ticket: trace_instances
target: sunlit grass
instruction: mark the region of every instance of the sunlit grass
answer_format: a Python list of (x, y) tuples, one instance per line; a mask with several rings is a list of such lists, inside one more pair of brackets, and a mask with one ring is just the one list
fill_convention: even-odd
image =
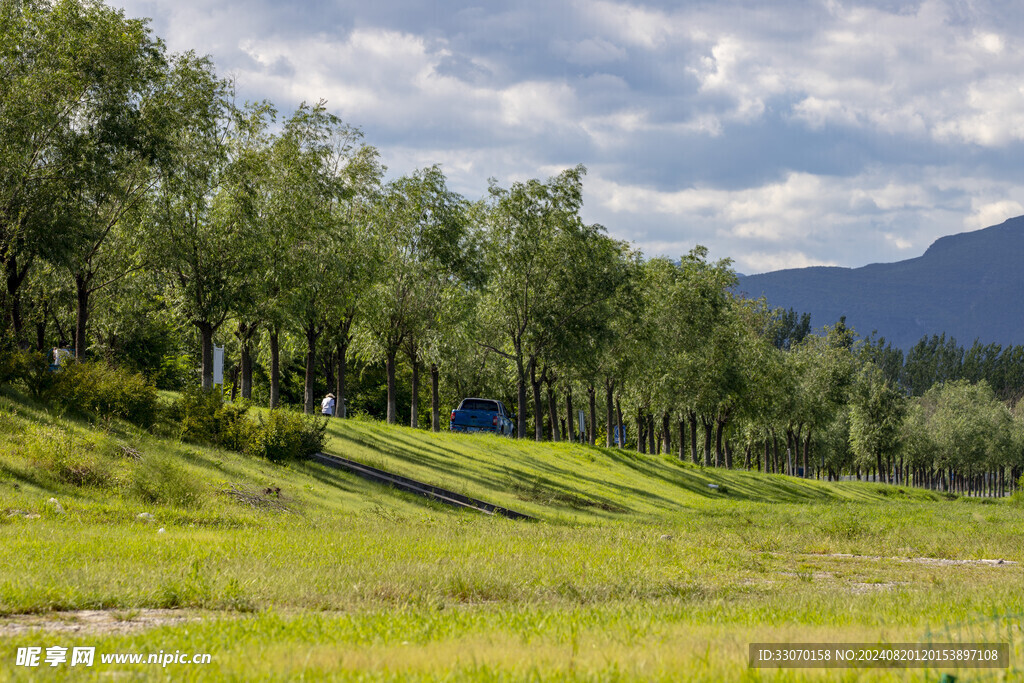
[[(125, 634), (91, 632), (0, 636), (0, 680), (19, 645), (84, 644), (114, 651), (188, 650), (215, 654), (208, 668), (122, 669), (125, 673), (178, 679), (325, 678), (416, 680), (938, 680), (937, 672), (763, 671), (746, 669), (746, 646), (752, 641), (827, 642), (998, 639), (1013, 641), (1020, 658), (1019, 614), (1024, 614), (1024, 573), (1016, 562), (1024, 561), (1024, 514), (1014, 505), (945, 500), (924, 492), (856, 483), (835, 484), (682, 465), (672, 456), (646, 456), (578, 445), (521, 443), (492, 437), (438, 434), (362, 421), (332, 421), (327, 450), (535, 515), (540, 522), (517, 522), (460, 511), (311, 463), (279, 466), (228, 452), (161, 439), (119, 423), (89, 425), (7, 395), (0, 404), (0, 615), (43, 614), (93, 609), (111, 610), (128, 624), (142, 610), (162, 607), (201, 618)], [(1004, 559), (1008, 564), (936, 564), (919, 558)], [(89, 675), (102, 678), (117, 671), (96, 668)]]

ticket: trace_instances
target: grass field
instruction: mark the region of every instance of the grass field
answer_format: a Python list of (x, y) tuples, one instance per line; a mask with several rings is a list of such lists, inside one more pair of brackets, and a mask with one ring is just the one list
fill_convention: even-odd
[[(833, 484), (683, 465), (671, 456), (650, 456), (565, 444), (531, 444), (484, 436), (435, 434), (356, 420), (332, 422), (326, 450), (534, 515), (538, 522), (516, 522), (459, 511), (306, 462), (280, 466), (224, 451), (177, 443), (116, 423), (94, 425), (48, 412), (13, 394), (0, 400), (0, 679), (30, 679), (52, 673), (105, 680), (116, 674), (160, 679), (627, 680), (940, 680), (941, 673), (955, 673), (959, 680), (1017, 680), (1024, 677), (1024, 570), (1024, 509), (1008, 502), (949, 499), (921, 491), (870, 484)], [(749, 669), (746, 656), (750, 642), (943, 642), (1010, 641), (1012, 668), (991, 670)], [(15, 667), (18, 647), (95, 646), (98, 662), (92, 667)], [(211, 653), (209, 665), (101, 664), (98, 653), (157, 653)]]

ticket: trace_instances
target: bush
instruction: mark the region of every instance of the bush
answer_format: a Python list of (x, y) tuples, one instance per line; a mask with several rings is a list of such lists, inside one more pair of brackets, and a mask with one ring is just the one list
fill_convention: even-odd
[(253, 424), (245, 449), (247, 454), (277, 462), (302, 458), (321, 450), (325, 442), (326, 421), (316, 418), (307, 418), (299, 414), (282, 410), (273, 410), (267, 419), (260, 416), (258, 423)]
[(49, 400), (55, 390), (58, 383), (57, 373), (50, 371), (49, 355), (40, 352), (18, 351), (18, 359), (14, 361), (14, 373), (34, 398), (44, 400)]
[(200, 444), (213, 445), (237, 451), (243, 451), (247, 441), (250, 423), (246, 418), (247, 407), (225, 404), (222, 395), (218, 392), (204, 392), (198, 389), (190, 389), (183, 394), (180, 400), (176, 401), (168, 411), (168, 418), (177, 424), (176, 436), (183, 441)]
[(225, 404), (221, 393), (190, 390), (168, 410), (168, 417), (177, 424), (176, 435), (183, 441), (216, 446), (277, 462), (302, 458), (322, 449), (326, 439), (326, 421), (316, 418), (308, 418), (300, 414), (281, 409), (271, 411), (268, 418), (260, 416), (256, 422), (247, 418), (248, 407)]
[(62, 406), (91, 413), (104, 418), (119, 417), (144, 427), (152, 426), (157, 414), (157, 395), (155, 387), (141, 374), (134, 373), (99, 362), (89, 362), (68, 363), (57, 372), (48, 373), (52, 379), (41, 393), (43, 398)]
[(168, 390), (179, 390), (187, 386), (194, 378), (194, 363), (192, 358), (186, 354), (166, 354), (160, 360), (159, 368), (153, 373), (152, 378), (157, 388)]
[(19, 380), (24, 380), (27, 374), (26, 359), (24, 354), (15, 348), (9, 348), (0, 346), (0, 385), (9, 384)]

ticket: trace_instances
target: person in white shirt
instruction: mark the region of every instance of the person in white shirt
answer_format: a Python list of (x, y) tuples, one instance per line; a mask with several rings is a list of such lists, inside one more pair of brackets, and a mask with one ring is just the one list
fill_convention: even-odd
[(321, 403), (321, 411), (324, 416), (330, 417), (334, 415), (335, 403), (335, 397), (332, 393), (328, 393)]

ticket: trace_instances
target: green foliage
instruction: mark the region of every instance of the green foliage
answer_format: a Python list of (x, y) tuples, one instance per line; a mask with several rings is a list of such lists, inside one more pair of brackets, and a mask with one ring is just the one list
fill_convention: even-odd
[(309, 417), (284, 409), (271, 410), (266, 418), (262, 414), (254, 421), (247, 417), (248, 406), (227, 404), (219, 392), (204, 392), (200, 390), (189, 390), (168, 410), (168, 417), (176, 425), (175, 434), (185, 442), (216, 446), (277, 462), (300, 459), (322, 450), (326, 437), (326, 422), (321, 418)]
[(218, 446), (237, 451), (243, 451), (249, 438), (250, 423), (246, 417), (247, 406), (226, 404), (221, 393), (213, 391), (206, 392), (193, 388), (183, 393), (180, 399), (168, 409), (167, 417), (175, 426), (175, 434), (184, 442)]
[(990, 386), (985, 381), (973, 385), (966, 380), (956, 380), (933, 387), (920, 399), (921, 413), (921, 426), (932, 449), (936, 464), (942, 467), (952, 467), (964, 472), (1008, 465), (1020, 456), (1012, 415), (1008, 408), (998, 400)]
[(259, 415), (258, 422), (251, 426), (244, 450), (246, 454), (256, 457), (262, 457), (274, 462), (297, 460), (322, 450), (326, 439), (326, 421), (321, 418), (308, 418), (297, 413), (285, 410), (276, 410), (270, 412), (267, 418)]
[(43, 397), (60, 406), (93, 414), (102, 418), (118, 417), (144, 427), (152, 426), (157, 416), (157, 389), (140, 373), (134, 373), (97, 361), (68, 363), (56, 372), (50, 373), (51, 377)]
[(896, 453), (900, 446), (900, 436), (906, 412), (906, 398), (888, 382), (876, 366), (869, 364), (863, 368), (854, 389), (850, 412), (850, 441), (852, 449), (863, 464), (876, 466), (881, 472), (883, 459)]
[(50, 370), (49, 359), (46, 354), (29, 351), (25, 352), (15, 351), (8, 367), (12, 377), (25, 387), (35, 399), (45, 399), (50, 397), (57, 383), (57, 376)]
[(194, 359), (186, 354), (167, 353), (161, 358), (157, 369), (152, 376), (153, 381), (158, 389), (167, 390), (182, 390), (193, 377)]
[(8, 385), (16, 381), (24, 378), (25, 371), (24, 358), (23, 354), (13, 347), (6, 347), (0, 346), (0, 386)]
[(101, 361), (75, 362), (68, 360), (58, 370), (51, 370), (49, 355), (37, 352), (6, 351), (0, 353), (0, 385), (17, 383), (22, 385), (32, 397), (63, 409), (82, 412), (106, 419), (121, 418), (143, 427), (150, 427), (157, 418), (157, 391), (144, 375), (113, 366)]

